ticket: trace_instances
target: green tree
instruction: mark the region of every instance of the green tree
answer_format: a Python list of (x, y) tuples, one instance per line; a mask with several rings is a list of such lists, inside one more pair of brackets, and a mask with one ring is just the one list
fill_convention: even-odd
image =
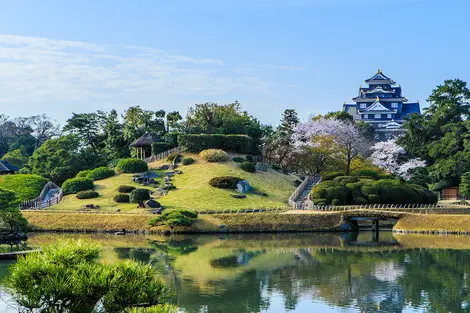
[(124, 138), (129, 141), (132, 141), (143, 135), (147, 131), (157, 134), (164, 134), (166, 129), (165, 128), (165, 124), (163, 118), (165, 116), (165, 112), (161, 110), (156, 112), (151, 111), (142, 109), (140, 106), (134, 106), (127, 109), (124, 114), (124, 128), (123, 130), (124, 134)]
[(300, 120), (297, 113), (294, 109), (287, 109), (282, 113), (281, 123), (279, 126), (278, 131), (285, 136), (289, 136), (293, 133), (293, 129), (300, 123)]
[(3, 157), (3, 160), (19, 168), (22, 168), (28, 161), (28, 157), (24, 155), (22, 151), (19, 149), (15, 149), (17, 150), (10, 151), (6, 153)]
[(68, 132), (77, 136), (83, 146), (87, 146), (90, 147), (95, 155), (100, 155), (101, 150), (104, 146), (105, 135), (104, 128), (106, 120), (106, 115), (103, 111), (99, 111), (95, 113), (79, 113), (81, 114), (72, 113), (73, 116), (67, 120), (66, 124), (64, 127), (64, 131)]
[(129, 142), (125, 140), (124, 135), (124, 126), (120, 123), (119, 119), (118, 114), (116, 110), (112, 110), (107, 116), (105, 121), (104, 130), (106, 134), (106, 138), (104, 142), (105, 146), (105, 152), (108, 159), (111, 160), (122, 158), (126, 158), (130, 156), (129, 146)]
[(324, 115), (317, 115), (312, 119), (314, 120), (318, 120), (323, 118), (325, 119), (329, 119), (334, 118), (343, 121), (348, 121), (353, 122), (353, 116), (348, 113), (344, 111), (332, 111), (334, 112), (330, 112)]
[(178, 111), (174, 111), (172, 112), (168, 112), (166, 116), (166, 121), (167, 119), (166, 126), (166, 132), (169, 133), (171, 128), (173, 130), (178, 128), (178, 123), (183, 119), (179, 112)]
[(470, 172), (467, 172), (463, 174), (461, 178), (461, 182), (459, 186), (459, 193), (462, 197), (466, 198), (470, 198)]

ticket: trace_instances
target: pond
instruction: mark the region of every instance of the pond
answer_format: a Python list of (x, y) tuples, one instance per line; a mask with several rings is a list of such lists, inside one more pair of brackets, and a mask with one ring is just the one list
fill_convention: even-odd
[[(66, 235), (76, 237), (85, 237), (100, 241), (103, 247), (103, 259), (109, 262), (120, 262), (130, 258), (151, 264), (165, 279), (172, 290), (174, 303), (189, 313), (195, 313), (314, 312), (470, 312), (470, 236), (395, 235), (390, 232), (373, 233), (369, 232), (343, 234), (277, 234), (178, 236), (167, 237), (155, 236)], [(55, 234), (32, 234), (27, 244), (33, 249), (53, 242), (64, 236)], [(1, 291), (0, 312), (17, 312), (6, 293)], [(11, 262), (1, 262), (0, 267), (0, 284), (6, 280)]]

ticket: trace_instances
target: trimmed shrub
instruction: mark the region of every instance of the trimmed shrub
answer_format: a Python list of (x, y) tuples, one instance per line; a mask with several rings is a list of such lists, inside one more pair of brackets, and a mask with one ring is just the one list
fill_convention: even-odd
[(91, 171), (92, 170), (83, 170), (79, 172), (76, 176), (77, 177), (86, 178)]
[(76, 196), (77, 199), (88, 199), (95, 198), (99, 196), (99, 193), (95, 191), (88, 190), (86, 191), (82, 191), (77, 193)]
[(212, 187), (226, 189), (236, 189), (237, 187), (238, 182), (242, 181), (243, 179), (238, 177), (228, 176), (222, 176), (220, 177), (215, 177), (210, 180), (209, 183)]
[(337, 177), (340, 176), (344, 176), (344, 173), (340, 172), (330, 172), (332, 173), (328, 173), (324, 175), (322, 175), (322, 181), (327, 181), (332, 180)]
[(148, 171), (148, 167), (147, 163), (142, 160), (131, 158), (127, 158), (129, 159), (121, 159), (118, 163), (116, 167), (116, 172), (121, 173), (140, 173)]
[(93, 189), (94, 187), (93, 181), (87, 178), (83, 178), (79, 177), (80, 178), (71, 178), (66, 180), (62, 185), (62, 189), (65, 195), (70, 194), (74, 194), (79, 192), (82, 191)]
[(358, 176), (369, 177), (373, 178), (377, 180), (380, 179), (381, 174), (375, 171), (371, 170), (360, 170), (358, 171), (353, 173), (353, 176)]
[(311, 198), (314, 199), (326, 199), (328, 194), (327, 190), (324, 188), (320, 187), (320, 185), (312, 188), (311, 194)]
[(240, 168), (245, 171), (248, 172), (252, 173), (256, 172), (256, 168), (254, 164), (250, 162), (244, 162), (240, 164)]
[(333, 199), (331, 202), (332, 205), (337, 206), (335, 205), (340, 205), (343, 203), (338, 199)]
[(363, 205), (368, 204), (368, 202), (365, 198), (361, 197), (355, 197), (357, 198), (353, 198), (353, 204), (358, 205)]
[(169, 143), (165, 142), (153, 142), (151, 146), (152, 155), (156, 155), (171, 149), (171, 147)]
[(184, 164), (182, 165), (190, 165), (194, 163), (196, 161), (192, 158), (184, 158), (182, 163)]
[(187, 151), (192, 152), (199, 152), (208, 149), (221, 149), (233, 152), (244, 153), (250, 153), (252, 146), (252, 141), (251, 137), (244, 135), (234, 135), (212, 134), (182, 134), (178, 136), (178, 145)]
[(237, 163), (242, 163), (246, 160), (240, 157), (235, 157), (231, 160)]
[(117, 192), (124, 193), (129, 193), (136, 189), (134, 186), (120, 185), (122, 186), (119, 186), (117, 190), (119, 191)]
[(311, 200), (315, 203), (313, 204), (320, 205), (327, 205), (329, 204), (328, 200), (323, 198), (318, 198), (320, 199), (313, 199)]
[(114, 196), (113, 200), (118, 203), (129, 203), (130, 201), (130, 196), (127, 194), (118, 194)]
[(200, 152), (199, 155), (202, 159), (208, 162), (222, 162), (228, 160), (228, 155), (225, 151), (218, 149), (209, 149)]
[(112, 168), (116, 168), (117, 165), (121, 159), (115, 159), (111, 160), (108, 164), (108, 167)]
[(0, 176), (0, 187), (7, 190), (11, 191), (15, 193), (18, 201), (24, 201), (31, 200), (39, 196), (42, 190), (47, 183), (47, 179), (37, 175), (29, 174), (18, 174), (14, 175), (4, 175)]
[(141, 188), (137, 188), (130, 193), (130, 202), (133, 203), (138, 203), (142, 208), (144, 201), (150, 200), (150, 193), (148, 189)]
[(342, 185), (345, 185), (349, 183), (355, 183), (359, 181), (359, 178), (351, 176), (340, 176), (336, 177), (332, 180), (336, 183), (338, 183)]
[(251, 155), (247, 155), (246, 157), (246, 161), (251, 162), (253, 162), (253, 156)]
[(172, 162), (174, 161), (179, 154), (178, 152), (176, 152), (169, 154), (167, 157), (167, 161)]
[(94, 181), (99, 180), (100, 180), (111, 177), (115, 175), (115, 170), (107, 167), (98, 167), (98, 168), (91, 170), (87, 176), (85, 177), (92, 180)]
[(175, 210), (173, 211), (166, 211), (161, 215), (151, 220), (149, 223), (151, 226), (166, 225), (171, 227), (180, 226), (191, 226), (194, 219), (198, 217), (197, 213), (191, 211), (185, 210)]
[(265, 163), (259, 162), (257, 163), (256, 163), (255, 167), (257, 171), (264, 171), (264, 172), (268, 171), (269, 167), (269, 165)]
[(380, 196), (375, 194), (370, 194), (368, 197), (370, 205), (371, 204), (380, 204)]

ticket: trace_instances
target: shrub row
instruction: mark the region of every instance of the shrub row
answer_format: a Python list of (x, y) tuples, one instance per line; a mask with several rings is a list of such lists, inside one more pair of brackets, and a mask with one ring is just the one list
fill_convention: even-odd
[(311, 198), (315, 204), (324, 205), (330, 204), (337, 205), (343, 205), (352, 204), (356, 205), (367, 204), (432, 204), (437, 202), (437, 196), (432, 192), (423, 186), (419, 185), (405, 183), (398, 180), (386, 179), (375, 180), (369, 177), (339, 176), (332, 180), (324, 181), (313, 188), (311, 194)]
[(197, 152), (208, 149), (222, 149), (228, 151), (240, 153), (250, 153), (252, 146), (252, 141), (251, 137), (245, 135), (241, 135), (203, 134), (189, 134), (183, 135), (183, 134), (178, 136), (178, 145), (187, 151), (192, 152)]
[(81, 191), (90, 190), (94, 188), (94, 186), (93, 181), (87, 178), (79, 177), (75, 177), (77, 178), (72, 178), (68, 179), (62, 184), (62, 188), (63, 192), (65, 195), (69, 194), (73, 194), (77, 193)]
[(156, 155), (171, 149), (171, 145), (169, 143), (165, 142), (154, 142), (153, 144), (152, 142), (151, 149), (152, 155)]
[(218, 149), (207, 149), (209, 150), (204, 150), (199, 153), (199, 157), (208, 162), (222, 162), (228, 160), (228, 155), (225, 151)]
[(127, 158), (129, 159), (120, 159), (116, 166), (116, 172), (121, 173), (140, 173), (148, 171), (148, 165), (142, 160), (131, 158)]
[(212, 187), (220, 188), (225, 189), (236, 189), (237, 187), (238, 182), (242, 181), (243, 179), (238, 177), (228, 176), (222, 176), (218, 177), (215, 177), (210, 180), (209, 183)]
[(152, 226), (165, 225), (172, 227), (179, 226), (184, 226), (188, 227), (192, 225), (193, 220), (197, 218), (197, 213), (191, 211), (185, 210), (176, 210), (172, 211), (167, 211), (153, 219), (148, 223)]
[(81, 191), (76, 194), (76, 198), (79, 199), (88, 199), (95, 198), (99, 196), (99, 193), (95, 191), (88, 190), (86, 191)]
[(115, 170), (108, 167), (99, 167), (92, 170), (87, 174), (86, 178), (87, 178), (94, 181), (99, 180), (100, 180), (111, 177), (115, 175)]

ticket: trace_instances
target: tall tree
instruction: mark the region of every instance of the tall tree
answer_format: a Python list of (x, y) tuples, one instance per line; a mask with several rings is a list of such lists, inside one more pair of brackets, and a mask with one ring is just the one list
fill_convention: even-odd
[(166, 127), (167, 127), (166, 131), (170, 133), (170, 129), (174, 129), (178, 127), (178, 123), (183, 119), (179, 112), (178, 111), (174, 111), (172, 112), (168, 112), (166, 116)]
[(109, 160), (127, 157), (130, 155), (129, 148), (129, 142), (125, 140), (124, 135), (124, 126), (120, 123), (117, 111), (113, 110), (107, 115), (105, 123), (104, 130), (106, 134), (105, 147), (105, 152)]
[(68, 132), (77, 136), (80, 140), (83, 146), (87, 146), (90, 147), (95, 155), (99, 155), (103, 147), (104, 149), (104, 143), (105, 137), (104, 128), (106, 120), (106, 114), (100, 110), (95, 113), (72, 113), (73, 116), (67, 120), (66, 124), (64, 127), (64, 131)]
[(300, 120), (297, 113), (294, 109), (287, 109), (282, 113), (281, 123), (279, 126), (279, 132), (286, 137), (288, 137), (293, 133), (294, 129), (300, 122)]
[(29, 124), (32, 129), (32, 135), (36, 138), (36, 142), (35, 149), (39, 148), (45, 141), (56, 136), (60, 135), (60, 126), (46, 115), (42, 114), (43, 115), (38, 115), (30, 117), (30, 124)]
[(166, 129), (165, 128), (165, 124), (163, 119), (164, 115), (164, 111), (158, 111), (156, 112), (142, 109), (140, 106), (134, 106), (127, 109), (124, 114), (124, 138), (129, 141), (132, 141), (141, 136), (147, 131), (157, 134), (164, 134)]

